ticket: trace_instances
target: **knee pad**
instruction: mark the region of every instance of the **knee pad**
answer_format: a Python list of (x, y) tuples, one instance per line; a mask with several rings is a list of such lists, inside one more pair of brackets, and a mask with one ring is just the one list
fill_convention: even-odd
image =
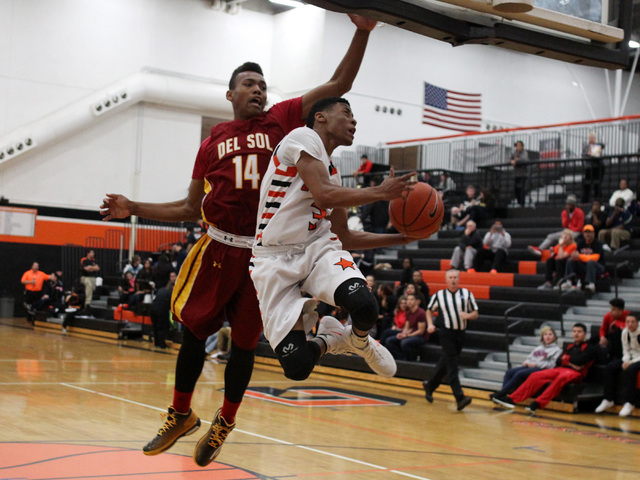
[(334, 297), (335, 303), (349, 312), (351, 317), (353, 326), (359, 330), (366, 331), (370, 330), (375, 324), (378, 316), (378, 303), (366, 284), (363, 280), (355, 278), (345, 281), (337, 288)]
[(292, 380), (300, 381), (308, 378), (320, 356), (320, 346), (312, 342), (307, 342), (305, 333), (299, 330), (295, 330), (288, 333), (281, 343), (276, 347), (275, 352), (284, 371), (285, 376)]

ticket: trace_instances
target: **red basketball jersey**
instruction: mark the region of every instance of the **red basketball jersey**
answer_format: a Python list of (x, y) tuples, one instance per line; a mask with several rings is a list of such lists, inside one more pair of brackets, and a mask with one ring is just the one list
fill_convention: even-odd
[(260, 183), (267, 169), (273, 151), (280, 141), (293, 129), (303, 125), (302, 114), (302, 97), (293, 99), (281, 102), (275, 105), (267, 112), (247, 120), (235, 120), (219, 124), (213, 127), (210, 136), (202, 143), (195, 162), (192, 179), (205, 179), (205, 195), (202, 205), (203, 220), (228, 233), (246, 236), (254, 236), (260, 191)]

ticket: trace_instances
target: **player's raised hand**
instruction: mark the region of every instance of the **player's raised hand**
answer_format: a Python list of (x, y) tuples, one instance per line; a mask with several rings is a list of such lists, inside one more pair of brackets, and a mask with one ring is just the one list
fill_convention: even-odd
[(354, 13), (347, 14), (359, 31), (360, 30), (370, 32), (376, 27), (377, 21), (362, 16)]
[(102, 221), (107, 221), (113, 219), (118, 219), (125, 218), (131, 215), (130, 206), (130, 200), (125, 196), (118, 194), (107, 194), (102, 203), (100, 214), (104, 217)]
[(395, 176), (395, 171), (393, 167), (391, 167), (389, 176), (380, 184), (379, 188), (383, 191), (384, 199), (389, 200), (402, 196), (403, 192), (412, 190), (416, 182), (414, 179), (416, 175), (416, 172), (409, 173), (398, 177)]

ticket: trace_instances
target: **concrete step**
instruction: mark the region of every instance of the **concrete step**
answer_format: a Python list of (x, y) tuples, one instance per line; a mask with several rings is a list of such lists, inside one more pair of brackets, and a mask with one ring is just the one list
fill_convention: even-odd
[(470, 378), (464, 377), (461, 373), (460, 380), (462, 387), (481, 389), (486, 390), (496, 391), (500, 389), (502, 384), (501, 382), (489, 381), (477, 379)]
[(507, 368), (506, 362), (500, 362), (492, 360), (486, 360), (479, 362), (480, 369), (498, 371), (502, 373), (506, 372)]
[(477, 368), (467, 368), (463, 370), (466, 378), (490, 381), (502, 383), (504, 375), (501, 371)]

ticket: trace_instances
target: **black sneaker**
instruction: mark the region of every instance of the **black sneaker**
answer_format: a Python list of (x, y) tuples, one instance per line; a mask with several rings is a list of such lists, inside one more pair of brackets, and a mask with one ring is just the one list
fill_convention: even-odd
[(433, 398), (433, 392), (429, 386), (427, 381), (423, 381), (423, 387), (425, 391), (425, 396), (426, 400), (430, 403), (433, 403), (434, 399)]
[(191, 408), (187, 414), (178, 413), (172, 406), (168, 406), (168, 413), (164, 414), (165, 420), (164, 424), (159, 430), (155, 438), (142, 448), (145, 455), (156, 455), (165, 451), (172, 447), (179, 438), (194, 433), (200, 426), (200, 420)]
[(508, 396), (506, 395), (502, 395), (504, 396), (494, 396), (492, 399), (493, 402), (504, 407), (512, 409), (515, 408), (515, 404), (512, 399)]
[(472, 403), (472, 399), (469, 397), (464, 396), (461, 400), (457, 401), (457, 411), (461, 411), (465, 408)]
[(196, 464), (202, 467), (209, 465), (219, 454), (224, 442), (229, 434), (235, 427), (235, 423), (229, 424), (221, 415), (221, 408), (216, 413), (212, 422), (211, 426), (208, 431), (199, 441), (196, 446), (193, 457)]
[(540, 404), (536, 401), (533, 401), (531, 404), (526, 407), (526, 410), (532, 413), (535, 413), (536, 410), (540, 408)]

